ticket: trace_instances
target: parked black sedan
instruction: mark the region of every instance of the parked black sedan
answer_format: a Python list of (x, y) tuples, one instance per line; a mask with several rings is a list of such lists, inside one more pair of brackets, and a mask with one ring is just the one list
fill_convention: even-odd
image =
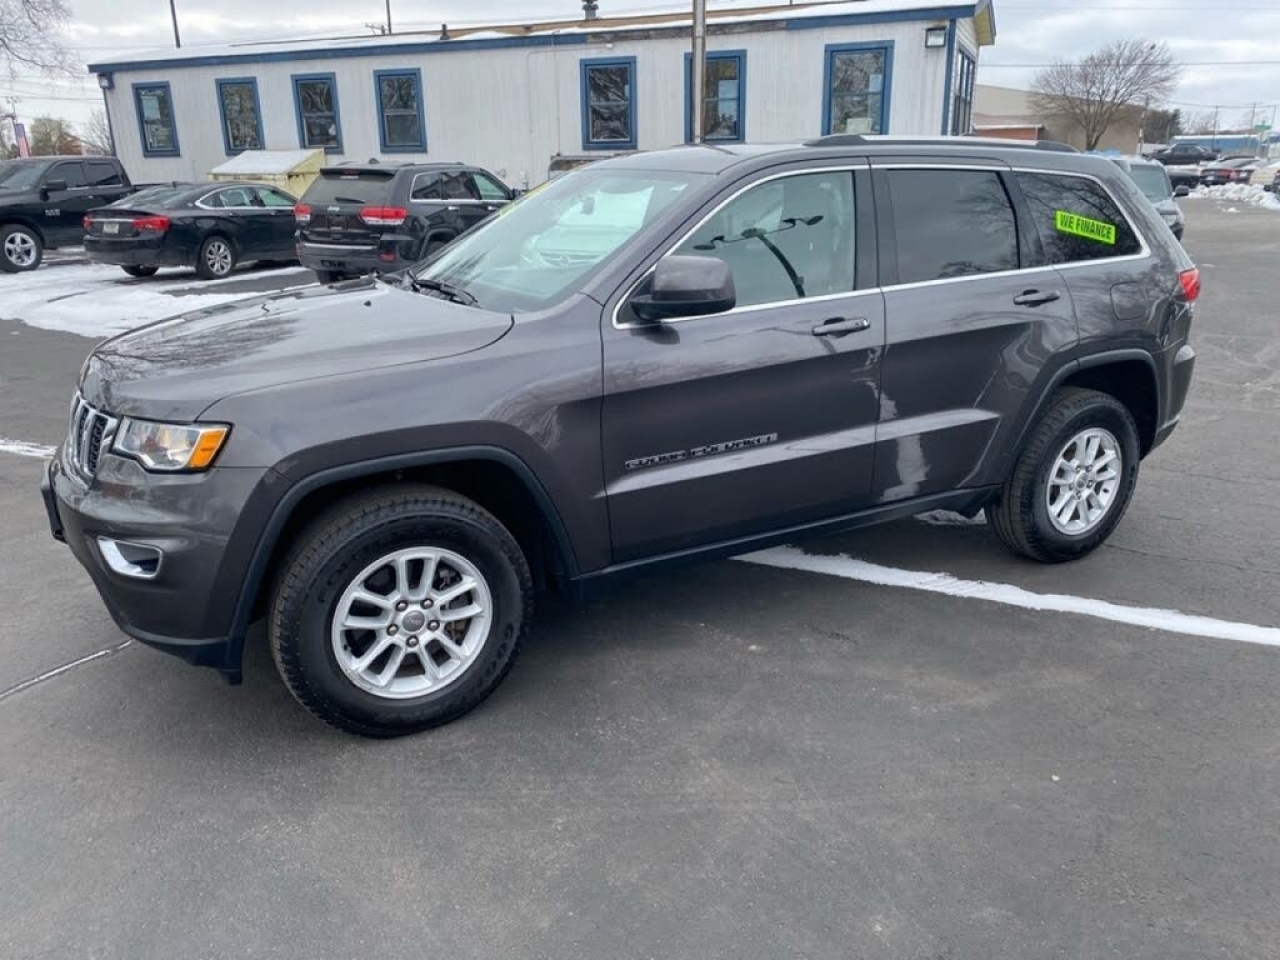
[(294, 237), (294, 197), (274, 187), (246, 182), (175, 183), (148, 188), (113, 204), (90, 211), (84, 219), (86, 255), (93, 261), (120, 265), (132, 277), (152, 276), (160, 266), (194, 266), (201, 279), (228, 277), (238, 264), (251, 261), (295, 260)]

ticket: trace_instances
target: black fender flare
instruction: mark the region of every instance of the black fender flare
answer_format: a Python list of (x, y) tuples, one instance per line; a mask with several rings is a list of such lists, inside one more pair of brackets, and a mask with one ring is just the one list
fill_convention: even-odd
[(11, 226), (21, 226), (35, 233), (43, 248), (49, 249), (49, 244), (47, 238), (37, 222), (31, 220), (24, 216), (17, 216), (0, 214), (0, 229)]
[(426, 235), (419, 251), (419, 259), (425, 258), (429, 247), (432, 243), (440, 241), (447, 243), (452, 242), (459, 234), (455, 230), (444, 228), (431, 231)]
[(1140, 348), (1123, 348), (1086, 355), (1067, 362), (1055, 371), (1037, 397), (1022, 424), (1014, 443), (1008, 447), (1007, 461), (1011, 462), (1017, 457), (1030, 433), (1053, 395), (1069, 377), (1083, 370), (1115, 363), (1137, 361), (1148, 367), (1157, 391), (1157, 410), (1162, 408), (1162, 399), (1159, 395), (1160, 383), (1155, 358), (1147, 350)]
[(239, 674), (245, 638), (268, 565), (288, 520), (303, 498), (315, 491), (338, 482), (394, 471), (441, 464), (480, 460), (495, 462), (512, 470), (534, 498), (546, 520), (563, 558), (570, 580), (578, 576), (578, 567), (572, 542), (558, 510), (546, 488), (526, 462), (511, 451), (499, 447), (478, 445), (437, 449), (352, 462), (320, 470), (295, 482), (277, 502), (260, 534), (251, 559), (242, 578), (229, 633), (224, 672), (235, 675)]

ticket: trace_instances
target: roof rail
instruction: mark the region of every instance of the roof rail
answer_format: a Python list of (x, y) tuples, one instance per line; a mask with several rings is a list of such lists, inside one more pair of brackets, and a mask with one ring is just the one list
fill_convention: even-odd
[(888, 135), (832, 134), (804, 141), (803, 145), (807, 147), (828, 147), (918, 145), (958, 145), (978, 146), (985, 145), (1002, 148), (1043, 150), (1048, 152), (1078, 153), (1077, 148), (1065, 143), (1048, 140), (1024, 141), (970, 136), (964, 137), (897, 137)]

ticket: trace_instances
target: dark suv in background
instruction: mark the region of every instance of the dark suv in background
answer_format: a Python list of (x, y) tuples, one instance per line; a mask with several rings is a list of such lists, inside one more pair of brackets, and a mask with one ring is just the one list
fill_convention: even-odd
[(516, 193), (486, 170), (457, 163), (385, 163), (372, 161), (324, 168), (295, 207), (298, 258), (325, 283), (373, 272), (392, 272), (424, 259), (514, 199)]
[(603, 160), (547, 184), (403, 276), (277, 294), (148, 326), (107, 341), (88, 358), (75, 391), (68, 437), (49, 467), (44, 492), (54, 535), (70, 544), (125, 633), (238, 680), (248, 624), (265, 617), (276, 666), (295, 697), (322, 720), (360, 734), (389, 737), (446, 722), (477, 705), (506, 675), (528, 631), (537, 586), (581, 592), (656, 564), (725, 555), (939, 509), (987, 513), (993, 534), (1019, 554), (1050, 564), (1087, 555), (1111, 535), (1133, 496), (1141, 461), (1177, 426), (1195, 364), (1190, 339), (1200, 274), (1126, 172), (1105, 158), (988, 140), (901, 140), (843, 135), (795, 145), (690, 147)]

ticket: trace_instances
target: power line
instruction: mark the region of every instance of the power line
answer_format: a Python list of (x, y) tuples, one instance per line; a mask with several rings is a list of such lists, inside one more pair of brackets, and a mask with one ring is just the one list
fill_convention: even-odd
[[(1186, 61), (1174, 60), (1171, 65), (1178, 66), (1280, 66), (1280, 60), (1248, 60)], [(1056, 66), (1063, 62), (1071, 65), (1070, 61), (1061, 61), (1057, 63), (1050, 62), (1034, 63), (982, 63), (979, 67), (996, 68), (1040, 68)], [(1089, 66), (1149, 66), (1164, 65), (1165, 61), (1139, 61), (1131, 63), (1103, 62), (1091, 62)]]

